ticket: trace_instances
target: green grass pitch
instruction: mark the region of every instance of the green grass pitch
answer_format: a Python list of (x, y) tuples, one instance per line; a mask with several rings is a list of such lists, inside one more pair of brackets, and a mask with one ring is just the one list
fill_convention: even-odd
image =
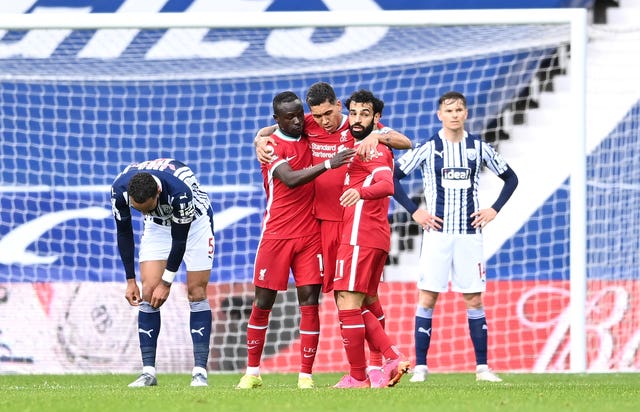
[(599, 411), (640, 411), (640, 373), (594, 374), (501, 374), (504, 383), (475, 382), (473, 374), (432, 374), (425, 383), (411, 383), (405, 378), (395, 388), (340, 390), (330, 387), (340, 379), (340, 374), (316, 374), (315, 379), (318, 389), (300, 390), (296, 388), (297, 374), (263, 374), (263, 387), (252, 390), (238, 390), (234, 388), (241, 375), (235, 374), (209, 374), (209, 387), (191, 388), (189, 374), (158, 374), (159, 386), (146, 388), (128, 388), (127, 384), (135, 379), (135, 375), (0, 375), (0, 411), (87, 411), (91, 412), (114, 411), (242, 411), (253, 412), (314, 411), (369, 412), (398, 411), (468, 411), (472, 412), (495, 411)]

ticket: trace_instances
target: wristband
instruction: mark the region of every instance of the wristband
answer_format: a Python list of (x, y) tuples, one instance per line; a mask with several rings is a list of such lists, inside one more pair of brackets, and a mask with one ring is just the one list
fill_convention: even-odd
[(162, 281), (166, 282), (170, 284), (172, 283), (176, 275), (176, 272), (169, 271), (166, 268), (162, 276)]
[(330, 160), (325, 160), (324, 163), (324, 168), (328, 170), (332, 168), (331, 165)]

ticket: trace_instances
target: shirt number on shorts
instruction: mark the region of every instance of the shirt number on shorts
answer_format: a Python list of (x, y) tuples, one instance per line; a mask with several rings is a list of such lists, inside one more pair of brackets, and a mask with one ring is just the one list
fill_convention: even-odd
[(333, 278), (338, 279), (342, 279), (344, 276), (344, 260), (336, 260), (335, 277)]

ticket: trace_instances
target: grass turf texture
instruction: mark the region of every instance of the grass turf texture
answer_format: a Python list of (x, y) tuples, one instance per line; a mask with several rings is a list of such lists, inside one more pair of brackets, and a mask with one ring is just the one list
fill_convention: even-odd
[(500, 374), (505, 383), (476, 382), (473, 373), (462, 374), (431, 374), (425, 383), (410, 383), (406, 377), (395, 388), (342, 390), (332, 388), (342, 375), (336, 374), (316, 374), (315, 379), (318, 389), (300, 390), (296, 388), (297, 374), (263, 374), (263, 387), (251, 390), (238, 390), (234, 388), (240, 377), (236, 374), (209, 374), (209, 387), (191, 388), (189, 374), (158, 374), (158, 386), (145, 388), (128, 388), (127, 384), (135, 379), (135, 375), (0, 375), (0, 411), (88, 411), (92, 412), (113, 411), (244, 411), (253, 412), (312, 411), (371, 412), (394, 411), (522, 411), (640, 411), (640, 374)]

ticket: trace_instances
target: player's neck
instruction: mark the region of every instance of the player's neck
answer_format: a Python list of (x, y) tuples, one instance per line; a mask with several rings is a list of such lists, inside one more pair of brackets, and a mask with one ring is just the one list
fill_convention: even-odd
[(444, 130), (443, 128), (443, 134), (446, 140), (451, 142), (453, 143), (457, 143), (463, 140), (465, 134), (464, 129), (460, 129), (454, 130), (445, 128)]

